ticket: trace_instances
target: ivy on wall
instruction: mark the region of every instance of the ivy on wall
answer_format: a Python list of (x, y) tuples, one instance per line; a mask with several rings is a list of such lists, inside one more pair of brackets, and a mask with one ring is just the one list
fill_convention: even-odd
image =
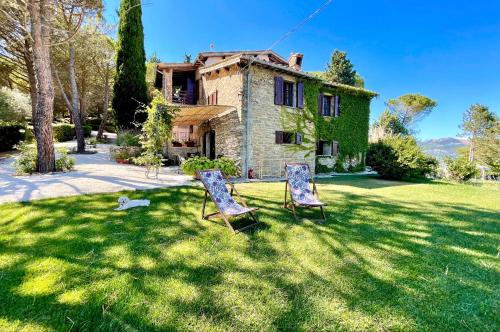
[[(339, 154), (335, 171), (357, 170), (365, 166), (361, 164), (356, 170), (342, 165), (349, 165), (352, 160), (359, 159), (364, 160), (364, 154), (368, 146), (368, 139), (370, 104), (371, 98), (377, 94), (361, 89), (349, 88), (339, 85), (328, 87), (320, 80), (306, 80), (304, 84), (304, 106), (302, 110), (291, 111), (283, 108), (282, 113), (282, 125), (285, 130), (302, 133), (304, 144), (290, 146), (291, 149), (307, 151), (307, 154), (315, 153), (317, 140), (324, 140), (330, 142), (335, 141), (339, 142)], [(318, 113), (318, 97), (319, 93), (325, 93), (340, 96), (340, 117), (324, 117)]]

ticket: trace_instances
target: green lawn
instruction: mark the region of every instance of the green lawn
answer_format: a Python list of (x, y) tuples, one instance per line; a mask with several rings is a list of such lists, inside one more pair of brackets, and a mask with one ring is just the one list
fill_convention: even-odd
[[(120, 194), (91, 195), (0, 206), (0, 331), (193, 330), (229, 331), (268, 330), (375, 330), (498, 331), (500, 324), (500, 191), (498, 187), (431, 183), (421, 184), (382, 181), (372, 178), (342, 177), (321, 182), (318, 187), (323, 200), (329, 203), (327, 223), (319, 224), (306, 220), (296, 224), (289, 212), (281, 208), (284, 183), (241, 184), (236, 186), (251, 204), (261, 207), (259, 215), (264, 226), (252, 233), (234, 235), (220, 222), (199, 221), (203, 192), (200, 188), (180, 188), (128, 193), (131, 198), (149, 198), (151, 207), (119, 212), (112, 211)], [(318, 218), (319, 212), (306, 211), (305, 217)]]

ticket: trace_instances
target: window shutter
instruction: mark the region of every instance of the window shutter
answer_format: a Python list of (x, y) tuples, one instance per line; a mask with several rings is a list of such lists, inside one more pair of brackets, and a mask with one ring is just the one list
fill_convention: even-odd
[(338, 156), (339, 152), (339, 146), (338, 142), (334, 141), (332, 143), (332, 156)]
[(303, 108), (304, 90), (304, 86), (303, 82), (298, 82), (297, 85), (297, 107), (301, 109)]
[(218, 90), (216, 90), (214, 94), (215, 94), (215, 98), (214, 96), (215, 100), (215, 103), (213, 104), (218, 105)]
[(319, 115), (323, 115), (323, 95), (321, 92), (318, 96), (318, 113)]
[(275, 143), (278, 144), (283, 144), (283, 131), (276, 131), (275, 134)]
[(340, 116), (340, 96), (335, 96), (335, 111), (334, 115), (337, 117)]
[(279, 76), (277, 76), (273, 79), (275, 79), (275, 104), (278, 105), (283, 105), (283, 86), (284, 80), (283, 82), (283, 77)]
[(295, 134), (295, 144), (300, 145), (302, 144), (302, 134), (298, 132), (296, 133)]

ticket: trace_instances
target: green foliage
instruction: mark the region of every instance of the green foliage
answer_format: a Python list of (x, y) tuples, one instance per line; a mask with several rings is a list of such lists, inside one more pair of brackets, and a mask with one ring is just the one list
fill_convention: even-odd
[(390, 135), (409, 135), (410, 133), (407, 127), (403, 124), (398, 116), (386, 109), (385, 111), (381, 113), (378, 120), (374, 123), (373, 127), (381, 127), (385, 134)]
[(360, 88), (364, 88), (365, 86), (365, 81), (363, 77), (356, 73), (355, 78), (355, 82), (354, 86)]
[(112, 147), (110, 150), (111, 157), (115, 160), (119, 159), (122, 160), (126, 160), (131, 161), (140, 156), (142, 150), (140, 147), (134, 146), (119, 146), (117, 147)]
[[(304, 84), (304, 108), (300, 110), (289, 111), (284, 107), (281, 112), (283, 128), (288, 131), (299, 132), (303, 134), (303, 144), (286, 146), (291, 150), (306, 151), (308, 155), (315, 153), (317, 140), (335, 141), (339, 142), (339, 164), (346, 160), (357, 159), (364, 154), (368, 145), (368, 136), (370, 105), (371, 98), (375, 95), (367, 91), (350, 87), (339, 86), (332, 88), (326, 88), (320, 80), (306, 80)], [(341, 115), (337, 117), (324, 117), (318, 114), (318, 96), (320, 92), (324, 92), (339, 96), (341, 101)], [(336, 167), (337, 172), (341, 167)]]
[(353, 68), (353, 65), (347, 57), (347, 53), (337, 50), (332, 53), (330, 61), (327, 65), (327, 68), (324, 76), (327, 81), (350, 85), (356, 85), (356, 72)]
[(122, 0), (120, 5), (117, 50), (116, 71), (112, 104), (118, 128), (132, 128), (135, 122), (141, 122), (145, 119), (139, 113), (139, 117), (135, 118), (136, 110), (143, 105), (148, 104), (148, 99), (146, 79), (146, 61), (144, 47), (144, 38), (142, 22), (142, 11), (140, 3), (136, 0)]
[(500, 123), (497, 119), (492, 127), (486, 131), (485, 135), (477, 140), (476, 144), (477, 146), (477, 158), (480, 163), (487, 166), (489, 169), (488, 173), (495, 176), (500, 176)]
[[(53, 130), (54, 140), (61, 142), (70, 141), (74, 139), (76, 135), (74, 125), (65, 123), (60, 123), (56, 124), (53, 124)], [(91, 136), (92, 126), (90, 125), (83, 125), (82, 127), (84, 132), (84, 136), (86, 137), (90, 137)]]
[(368, 149), (366, 159), (366, 164), (374, 169), (382, 178), (399, 180), (404, 179), (410, 179), (421, 178), (434, 173), (438, 164), (436, 159), (425, 154), (412, 136), (391, 136), (383, 139), (376, 143), (371, 144)]
[(476, 161), (483, 165), (488, 166), (492, 175), (500, 174), (500, 121), (498, 117), (495, 113), (490, 111), (488, 107), (480, 104), (474, 104), (466, 111), (463, 117), (463, 122), (461, 126), (464, 136), (468, 137), (470, 143), (469, 158), (472, 161)]
[(92, 126), (90, 125), (84, 125), (82, 126), (84, 133), (84, 137), (89, 137), (91, 136)]
[(53, 134), (54, 140), (58, 141), (59, 142), (72, 141), (75, 136), (75, 130), (73, 125), (67, 124), (54, 124), (53, 127)]
[(162, 166), (162, 152), (166, 141), (171, 139), (172, 131), (172, 125), (173, 119), (178, 110), (178, 107), (167, 104), (163, 96), (159, 91), (155, 91), (153, 95), (154, 97), (151, 103), (144, 111), (147, 115), (146, 121), (143, 124), (142, 129), (142, 133), (140, 141), (143, 151), (140, 157), (134, 161), (139, 164), (145, 165), (149, 168), (153, 168), (157, 173), (159, 168)]
[(447, 167), (447, 175), (449, 179), (455, 181), (460, 182), (464, 182), (469, 180), (474, 177), (477, 171), (475, 165), (471, 162), (464, 156), (461, 156), (454, 159), (449, 157), (445, 157), (444, 161)]
[[(16, 146), (16, 148), (19, 152), (13, 164), (13, 166), (17, 175), (28, 174), (33, 174), (37, 169), (37, 150), (35, 145), (22, 143)], [(76, 160), (68, 155), (68, 149), (64, 148), (58, 148), (55, 163), (56, 167), (56, 171), (63, 172), (73, 170)]]
[(411, 131), (411, 127), (415, 125), (419, 121), (430, 113), (437, 106), (437, 102), (427, 97), (417, 93), (413, 94), (406, 94), (394, 99), (389, 99), (386, 103), (389, 113), (395, 115), (399, 120), (400, 124), (404, 126), (409, 131)]
[(0, 151), (8, 151), (12, 150), (15, 146), (17, 144), (24, 139), (25, 135), (24, 133), (25, 127), (24, 125), (17, 123), (0, 121)]
[(133, 130), (122, 130), (117, 133), (116, 145), (121, 146), (134, 146), (138, 147), (141, 146), (140, 139), (140, 134)]
[(24, 123), (26, 118), (31, 116), (31, 101), (28, 95), (16, 90), (12, 90), (3, 86), (0, 90), (0, 121), (11, 122), (15, 122)]
[(181, 166), (182, 171), (186, 174), (191, 175), (195, 175), (197, 170), (215, 169), (219, 169), (224, 172), (227, 176), (236, 176), (238, 173), (238, 169), (235, 161), (231, 159), (226, 157), (222, 157), (214, 160), (210, 160), (209, 158), (202, 156), (201, 157), (197, 156), (197, 157), (190, 158), (183, 162)]
[(68, 149), (64, 148), (58, 148), (57, 150), (58, 156), (56, 156), (55, 167), (56, 165), (56, 171), (63, 172), (69, 171), (73, 170), (76, 160), (74, 157), (70, 157), (68, 154)]
[(22, 143), (14, 147), (19, 151), (19, 152), (13, 164), (13, 166), (17, 175), (26, 174), (31, 174), (37, 171), (37, 151), (36, 146), (29, 144)]

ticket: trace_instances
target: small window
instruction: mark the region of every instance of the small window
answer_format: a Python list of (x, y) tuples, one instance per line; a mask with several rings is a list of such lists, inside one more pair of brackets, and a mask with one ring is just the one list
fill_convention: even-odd
[(323, 96), (323, 100), (322, 115), (325, 116), (331, 116), (332, 114), (331, 110), (332, 106), (332, 97), (330, 96)]
[(327, 156), (337, 156), (338, 154), (338, 142), (334, 141), (333, 142), (329, 142), (324, 140), (320, 140), (319, 142), (318, 140), (316, 155)]
[(294, 94), (293, 90), (294, 88), (294, 84), (291, 82), (284, 82), (283, 87), (283, 105), (292, 107), (294, 106), (293, 97), (294, 99)]
[(276, 131), (275, 134), (275, 143), (278, 144), (298, 144), (298, 145), (302, 144), (302, 134), (293, 132)]
[(290, 144), (294, 143), (294, 133), (292, 132), (283, 132), (283, 144)]

